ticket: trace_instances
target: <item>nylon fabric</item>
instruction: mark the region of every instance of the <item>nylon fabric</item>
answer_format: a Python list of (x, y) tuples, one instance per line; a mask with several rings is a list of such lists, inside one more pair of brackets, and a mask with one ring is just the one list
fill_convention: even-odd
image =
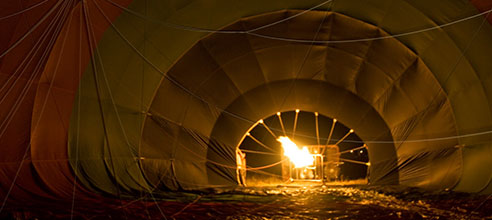
[[(449, 63), (454, 54), (459, 55), (459, 37), (452, 34), (454, 29), (459, 30), (461, 26), (476, 28), (478, 18), (445, 29), (402, 37), (400, 41), (393, 39), (336, 44), (314, 45), (273, 40), (246, 34), (211, 34), (204, 38), (197, 32), (191, 32), (178, 39), (171, 36), (185, 30), (160, 27), (169, 30), (164, 37), (159, 31), (151, 30), (149, 41), (155, 49), (163, 46), (164, 38), (170, 38), (174, 48), (179, 41), (186, 45), (195, 45), (182, 51), (186, 54), (163, 55), (161, 50), (157, 56), (151, 49), (143, 48), (150, 55), (140, 54), (140, 59), (162, 56), (162, 61), (144, 60), (155, 70), (161, 74), (166, 73), (155, 94), (149, 109), (151, 113), (201, 135), (209, 136), (212, 128), (217, 131), (217, 119), (237, 98), (261, 85), (296, 78), (325, 81), (360, 97), (379, 113), (387, 125), (392, 137), (397, 140), (430, 138), (458, 135), (460, 122), (455, 122), (456, 109), (443, 83), (453, 80), (444, 76), (449, 72), (449, 65), (439, 65), (432, 54), (445, 44)], [(343, 14), (314, 11), (278, 24), (257, 30), (257, 34), (268, 36), (307, 40), (333, 40), (371, 38), (396, 33), (408, 31), (409, 27), (416, 29), (452, 21), (447, 14), (456, 14), (456, 7), (466, 7), (462, 3), (450, 6), (448, 11), (433, 14), (429, 17), (420, 3), (398, 2), (371, 3), (370, 7), (380, 9), (374, 14), (364, 13), (350, 1), (326, 5), (328, 9), (350, 15), (353, 19)], [(384, 169), (371, 168), (372, 181), (434, 187), (437, 181), (445, 183), (442, 188), (454, 187), (460, 172), (443, 176), (444, 180), (432, 180), (430, 169), (422, 169), (422, 173), (405, 172), (407, 164), (388, 165), (399, 158), (457, 145), (459, 139), (429, 143), (402, 143), (395, 147), (395, 154), (386, 158), (375, 153), (371, 158), (377, 165), (380, 160)], [(234, 148), (248, 126), (268, 113), (284, 110), (285, 101), (276, 98), (270, 87), (264, 94), (266, 99), (245, 100), (242, 107), (256, 116), (228, 116), (223, 120), (234, 121), (238, 126), (223, 128), (231, 134), (212, 138), (228, 145), (226, 153), (207, 150), (207, 159), (232, 166), (236, 163), (223, 158), (234, 158)], [(250, 30), (293, 15), (300, 11), (282, 11), (243, 19), (224, 28), (224, 30)], [(170, 151), (162, 156), (171, 161), (164, 170), (174, 170), (165, 174), (174, 177), (182, 171), (175, 166), (176, 152), (183, 152), (178, 145), (188, 139), (181, 129), (175, 128), (168, 140), (162, 140)], [(146, 157), (162, 148), (160, 144), (153, 146), (147, 143), (159, 143), (155, 139), (162, 139), (147, 124), (152, 122), (146, 119), (142, 134), (151, 133), (143, 139), (139, 156)], [(228, 169), (212, 164), (207, 164), (208, 183), (202, 179), (202, 184), (224, 184), (223, 179), (230, 184), (234, 184)], [(188, 7), (180, 9), (182, 14), (181, 18), (167, 18), (169, 22), (196, 27), (210, 28), (209, 24), (202, 23), (186, 12), (194, 7), (192, 2)], [(123, 29), (115, 32), (129, 38), (119, 41), (126, 41), (128, 48), (139, 44), (134, 34)], [(458, 153), (451, 151), (448, 162), (444, 159), (434, 166), (439, 167), (452, 161)], [(349, 116), (346, 120), (354, 120), (355, 113), (348, 108), (342, 111)], [(298, 100), (293, 108), (308, 108), (304, 100)], [(403, 30), (401, 25), (410, 22), (406, 17), (413, 17), (417, 21)], [(470, 6), (462, 16), (475, 14), (476, 10)], [(428, 160), (422, 159), (412, 163), (430, 166)], [(213, 25), (224, 24), (223, 18), (210, 17), (218, 22)], [(180, 22), (186, 14), (193, 23)], [(457, 72), (470, 71), (466, 66)], [(180, 188), (174, 182), (169, 188)], [(318, 93), (312, 98), (317, 99), (322, 96)], [(288, 94), (289, 86), (281, 94)], [(151, 77), (163, 77), (154, 73)], [(116, 86), (116, 91), (125, 93)], [(252, 74), (245, 80), (246, 73)], [(398, 173), (399, 177), (390, 174)], [(193, 164), (192, 160), (185, 163)], [(243, 118), (245, 122), (236, 119)]]
[[(164, 1), (97, 0), (71, 1), (7, 0), (0, 3), (0, 126), (0, 199), (19, 204), (30, 199), (71, 199), (74, 191), (88, 202), (100, 195), (115, 198), (140, 196), (143, 192), (164, 193), (171, 190), (194, 190), (215, 187), (237, 186), (236, 151), (246, 131), (259, 120), (279, 112), (298, 110), (316, 112), (335, 119), (352, 128), (363, 141), (395, 141), (395, 143), (369, 143), (368, 147), (370, 163), (370, 184), (400, 184), (439, 190), (447, 189), (488, 194), (492, 191), (492, 134), (435, 140), (492, 130), (492, 81), (490, 75), (492, 64), (487, 54), (492, 50), (492, 17), (491, 13), (454, 23), (491, 9), (490, 0), (409, 1), (405, 0), (360, 1), (354, 0), (330, 1), (320, 5), (321, 1), (225, 1), (180, 0)], [(408, 33), (395, 39), (387, 36)], [(439, 25), (443, 27), (419, 32)], [(340, 44), (339, 40), (354, 40)], [(313, 11), (304, 11), (317, 5)], [(431, 139), (434, 141), (407, 141)]]

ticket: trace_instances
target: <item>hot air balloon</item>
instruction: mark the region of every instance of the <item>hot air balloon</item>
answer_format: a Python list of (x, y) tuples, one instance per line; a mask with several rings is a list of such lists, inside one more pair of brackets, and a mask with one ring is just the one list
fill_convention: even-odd
[[(144, 193), (151, 193), (157, 198), (165, 192), (203, 190), (211, 188), (236, 187), (243, 184), (238, 175), (238, 150), (250, 131), (261, 121), (280, 112), (293, 112), (297, 109), (337, 120), (355, 133), (367, 147), (369, 162), (369, 185), (402, 185), (429, 189), (488, 194), (492, 193), (492, 89), (490, 53), (492, 49), (492, 2), (485, 0), (406, 1), (402, 0), (358, 1), (354, 0), (252, 1), (230, 1), (174, 0), (170, 1), (92, 0), (33, 0), (27, 1), (9, 0), (0, 2), (0, 195), (2, 208), (17, 204), (38, 204), (44, 201), (72, 201), (74, 197), (92, 202), (112, 198), (137, 198)], [(278, 137), (280, 130), (272, 130)]]

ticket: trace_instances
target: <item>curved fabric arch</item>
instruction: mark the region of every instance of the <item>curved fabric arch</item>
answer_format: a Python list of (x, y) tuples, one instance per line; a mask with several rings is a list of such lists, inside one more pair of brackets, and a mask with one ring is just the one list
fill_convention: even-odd
[[(181, 58), (168, 73), (169, 79), (165, 79), (156, 94), (148, 115), (150, 120), (146, 120), (139, 157), (145, 158), (140, 162), (149, 181), (156, 187), (163, 184), (165, 188), (176, 189), (180, 188), (191, 189), (197, 185), (208, 186), (206, 180), (179, 173), (184, 171), (198, 174), (204, 172), (205, 155), (211, 155), (206, 146), (200, 147), (201, 142), (188, 143), (191, 138), (189, 132), (201, 134), (208, 138), (217, 115), (241, 94), (263, 84), (296, 77), (301, 78), (325, 80), (360, 96), (381, 114), (398, 140), (447, 135), (452, 135), (456, 129), (445, 121), (453, 121), (449, 103), (431, 73), (420, 60), (401, 44), (396, 41), (351, 43), (331, 46), (300, 44), (274, 41), (243, 35), (211, 35), (198, 43)], [(446, 148), (454, 155), (460, 155), (452, 141), (443, 141), (436, 145), (404, 143), (397, 146), (400, 160), (399, 165), (393, 168), (400, 167), (404, 177), (400, 183), (404, 184), (436, 187), (427, 178), (432, 172), (430, 167), (420, 170), (416, 178), (414, 169), (421, 164), (407, 162), (419, 152), (435, 153)], [(362, 22), (353, 20), (345, 16), (321, 12), (309, 12), (313, 24), (324, 22), (322, 26), (325, 39), (350, 38), (343, 33), (354, 33), (337, 27), (352, 25), (352, 30), (358, 30), (358, 35), (373, 37), (385, 33)], [(256, 25), (269, 20), (290, 16), (296, 12), (285, 11), (245, 19), (225, 29), (253, 29)], [(306, 19), (300, 21), (293, 19), (287, 25), (271, 28), (278, 33), (288, 34), (311, 32), (316, 26), (302, 26)], [(228, 165), (220, 176), (233, 180), (231, 169), (234, 164), (234, 150), (220, 152), (220, 157), (212, 156), (214, 162), (221, 161)], [(383, 54), (388, 54), (388, 47), (397, 59), (404, 60), (396, 69), (386, 60), (376, 59)], [(459, 177), (453, 176), (438, 184), (453, 187)], [(219, 148), (237, 143), (224, 142), (223, 137), (211, 137), (220, 143)], [(257, 104), (259, 106), (274, 106), (280, 103), (273, 100)], [(432, 126), (441, 128), (441, 133), (428, 133)], [(386, 106), (398, 107), (405, 106), (406, 112), (400, 112)], [(435, 179), (445, 178), (450, 172), (445, 172)], [(296, 68), (302, 64), (304, 68), (297, 75)], [(304, 53), (310, 61), (302, 63)], [(227, 184), (219, 181), (220, 183), (210, 183), (211, 186)], [(398, 178), (381, 182), (398, 182)], [(428, 122), (428, 117), (440, 119)], [(461, 167), (458, 162), (452, 172)], [(271, 93), (265, 92), (266, 97), (272, 97)], [(270, 33), (269, 28), (260, 31)], [(335, 63), (345, 63), (338, 67)], [(164, 181), (161, 176), (168, 177)]]
[[(436, 137), (443, 136), (447, 136), (455, 134), (456, 128), (454, 128), (453, 124), (449, 124), (445, 126), (439, 125), (435, 125), (432, 127), (433, 122), (428, 122), (425, 128), (411, 129), (418, 125), (417, 121), (418, 122), (427, 121), (427, 118), (437, 118), (441, 117), (448, 118), (442, 121), (454, 121), (453, 111), (450, 111), (451, 107), (446, 100), (445, 96), (442, 96), (441, 92), (435, 92), (433, 97), (436, 98), (433, 103), (431, 108), (425, 107), (429, 104), (425, 104), (422, 99), (412, 99), (412, 97), (405, 97), (404, 93), (396, 96), (401, 88), (395, 87), (388, 87), (392, 89), (387, 89), (388, 92), (379, 96), (378, 101), (385, 101), (380, 104), (380, 111), (394, 111), (391, 109), (385, 108), (386, 105), (382, 103), (384, 103), (389, 99), (404, 100), (406, 99), (410, 106), (421, 106), (413, 109), (415, 112), (413, 117), (405, 121), (400, 121), (399, 123), (389, 126), (394, 128), (399, 127), (405, 129), (395, 129), (393, 133), (401, 136), (394, 139), (400, 139), (404, 140), (405, 138), (414, 139)], [(198, 87), (191, 87), (186, 83), (194, 83), (182, 80), (179, 76), (186, 76), (186, 74), (183, 75), (183, 73), (175, 69), (180, 67), (176, 67), (168, 71), (171, 77), (178, 76), (176, 80), (185, 87), (191, 91), (184, 92), (178, 92), (181, 94), (178, 99), (189, 100), (189, 102), (196, 103), (197, 101), (195, 96), (187, 94), (187, 93), (200, 94), (199, 96), (202, 96), (205, 94), (205, 98), (201, 97), (207, 100), (207, 96), (214, 96), (214, 94), (206, 94), (206, 90), (217, 83), (217, 82), (221, 82), (225, 85), (230, 85), (230, 87), (225, 90), (219, 91), (221, 90), (214, 91), (218, 94), (224, 95), (225, 94), (235, 94), (237, 95), (251, 88), (251, 86), (244, 87), (244, 85), (239, 86), (233, 81), (238, 79), (225, 78), (220, 75), (225, 75), (224, 70), (216, 70), (220, 72), (209, 76), (210, 78), (202, 78), (203, 82), (200, 83)], [(379, 56), (369, 54), (365, 54), (371, 52), (376, 53), (380, 53), (385, 51), (369, 50), (369, 48), (393, 47), (393, 41), (386, 40), (384, 41), (376, 41), (364, 42), (357, 44), (353, 44), (348, 46), (342, 45), (337, 44), (333, 45), (335, 51), (347, 51), (350, 53), (344, 55), (349, 57), (352, 55), (352, 63), (357, 63), (356, 60), (361, 57), (364, 61), (366, 56), (370, 58), (375, 58)], [(199, 103), (191, 105), (195, 107), (189, 107), (187, 104), (183, 104), (183, 106), (174, 108), (174, 112), (172, 109), (168, 109), (161, 113), (164, 118), (170, 119), (179, 125), (182, 125), (188, 128), (195, 129), (200, 133), (206, 135), (208, 130), (210, 129), (210, 123), (204, 123), (209, 127), (203, 127), (199, 128), (189, 127), (186, 121), (189, 120), (193, 120), (193, 117), (189, 117), (183, 112), (192, 111), (198, 108), (210, 108), (210, 106), (204, 105)], [(412, 61), (411, 56), (405, 54), (405, 53), (410, 54), (412, 53), (408, 51), (393, 57), (398, 57), (399, 60), (403, 56), (408, 56), (406, 63), (402, 63), (400, 67), (402, 72), (400, 72), (400, 76), (404, 76), (404, 82), (410, 82), (411, 79), (417, 80), (422, 82), (426, 82), (431, 81), (431, 87), (435, 91), (440, 90), (440, 85), (432, 86), (432, 83), (434, 76), (428, 74), (427, 77), (423, 74), (424, 78), (411, 78), (416, 74), (406, 74), (402, 75), (402, 73), (406, 73), (407, 69), (411, 73), (416, 72), (424, 72), (428, 71), (423, 63), (414, 59)], [(372, 37), (383, 33), (379, 33), (376, 28), (370, 28), (370, 26), (366, 26), (369, 27), (366, 32), (352, 32), (353, 35), (345, 35), (337, 36), (336, 33), (331, 35), (335, 39), (348, 39), (360, 37)], [(405, 150), (401, 150), (400, 162), (400, 166), (405, 167), (409, 170), (414, 170), (415, 168), (408, 164), (407, 165), (408, 158), (405, 157), (419, 151), (419, 150), (415, 150), (407, 152)], [(364, 72), (365, 69), (370, 69), (370, 73), (371, 72), (377, 73), (377, 69), (381, 67), (371, 64), (376, 61), (365, 59), (369, 62), (365, 63), (360, 63), (357, 65), (359, 70), (360, 71)], [(151, 54), (155, 54), (169, 61), (165, 61), (165, 63), (171, 63), (172, 57), (177, 57), (162, 54), (163, 51), (159, 50), (153, 51), (154, 49), (160, 47), (155, 45), (155, 41), (153, 41), (151, 45), (147, 51), (152, 51)], [(172, 167), (170, 162), (162, 168), (156, 165), (156, 162), (152, 162), (152, 170), (160, 169), (165, 173), (170, 173), (169, 175), (173, 176), (177, 175), (175, 170), (176, 168), (171, 169), (168, 167)], [(167, 88), (165, 93), (172, 94), (177, 91), (181, 90), (180, 86), (176, 87), (173, 83), (165, 79), (163, 84), (160, 86)], [(350, 80), (354, 79), (346, 78), (350, 81), (345, 81), (335, 82), (335, 84), (344, 87), (351, 86), (351, 88), (347, 88), (352, 92), (357, 93), (357, 86), (363, 86), (361, 85), (352, 84)], [(270, 28), (273, 30), (267, 29), (257, 31), (261, 33), (273, 34), (275, 37), (275, 33), (280, 33), (277, 31), (282, 31), (286, 28), (286, 24), (280, 24), (276, 27)], [(168, 143), (175, 149), (176, 145), (181, 142), (179, 141), (187, 138), (179, 138), (187, 133), (179, 132), (177, 133), (171, 133), (169, 137), (175, 136), (179, 136), (176, 138), (172, 138), (171, 137), (172, 141)], [(270, 80), (278, 80), (283, 78), (275, 78), (278, 77), (286, 77), (286, 75), (266, 75), (257, 77), (261, 81), (267, 82)], [(413, 185), (421, 183), (429, 185), (429, 183), (425, 183), (424, 179), (416, 180), (411, 180), (414, 178), (409, 178), (407, 181), (404, 177), (399, 179), (405, 184)], [(226, 107), (228, 103), (230, 103), (235, 95), (229, 96), (229, 102), (224, 100), (228, 100), (221, 97), (224, 101), (212, 100), (213, 103), (217, 103), (218, 108), (222, 109)], [(269, 41), (251, 36), (246, 36), (250, 42), (256, 40), (258, 43), (255, 45), (259, 45), (262, 50), (270, 50), (267, 48), (262, 48), (261, 44)], [(414, 149), (416, 145), (420, 150), (426, 148), (430, 145), (419, 145), (408, 143), (404, 143), (408, 147), (403, 147), (399, 146), (400, 149)], [(178, 181), (172, 179), (174, 178), (170, 178), (170, 180), (165, 180), (172, 183), (163, 184), (166, 185), (171, 185), (166, 187), (177, 189), (176, 188), (184, 187), (179, 185)], [(275, 42), (274, 45), (276, 45), (273, 50), (284, 47), (288, 50), (290, 46), (288, 42)], [(244, 22), (239, 26), (233, 26), (227, 28), (234, 29), (251, 29), (251, 27), (248, 28), (248, 22)], [(325, 22), (333, 22), (334, 19), (336, 23), (337, 22), (341, 22), (345, 26), (350, 25), (354, 25), (351, 23), (358, 23), (356, 22), (349, 22), (343, 23), (343, 18), (341, 21), (337, 21), (336, 18), (328, 18)], [(211, 59), (205, 57), (196, 57), (194, 58), (189, 58), (201, 64), (201, 68), (205, 68), (206, 64), (204, 60), (204, 62), (200, 63), (200, 59)], [(438, 146), (442, 146), (449, 149), (456, 149), (452, 147), (457, 144), (448, 141), (447, 143), (438, 144)], [(157, 69), (162, 72), (165, 72), (157, 66), (153, 66), (151, 69), (150, 74), (157, 75), (161, 74), (154, 71)], [(268, 63), (264, 63), (259, 66), (261, 72), (268, 72), (269, 70), (264, 68), (268, 67)], [(221, 111), (216, 109), (211, 111), (213, 115), (206, 116), (202, 116), (202, 118), (214, 118), (213, 114), (217, 115), (217, 113)], [(338, 10), (337, 7), (348, 9), (343, 7), (343, 4), (335, 4), (332, 6), (332, 10)], [(265, 20), (264, 23), (268, 23), (279, 19), (273, 15), (270, 20)], [(316, 26), (314, 25), (310, 27), (310, 30), (304, 33), (312, 33), (316, 30)], [(131, 180), (122, 180), (125, 184), (134, 181), (133, 179), (138, 179), (141, 177), (132, 177)], [(152, 32), (148, 34), (151, 38), (157, 37), (154, 30), (149, 32)], [(431, 132), (429, 136), (429, 131), (433, 131), (433, 128), (438, 128), (442, 131), (438, 133)], [(209, 50), (206, 47), (206, 41), (202, 41), (202, 50)], [(447, 187), (450, 187), (456, 184), (456, 181), (452, 181), (446, 184)], [(408, 133), (409, 130), (417, 131), (421, 131), (421, 134), (417, 133), (411, 134)], [(396, 81), (399, 83), (393, 85), (401, 86), (410, 86), (407, 84), (402, 84), (400, 85), (400, 81)], [(323, 76), (332, 79), (340, 80), (335, 77), (328, 75)], [(150, 114), (156, 117), (156, 112), (151, 110)], [(384, 23), (385, 20), (394, 20), (387, 17), (381, 20)], [(167, 96), (168, 100), (172, 101), (174, 98), (171, 96)], [(358, 72), (354, 72), (356, 73), (355, 77), (364, 77), (364, 75), (359, 76)], [(345, 69), (346, 72), (353, 72), (355, 71), (350, 69)], [(202, 167), (197, 170), (198, 173), (203, 172)], [(343, 52), (338, 52), (339, 56), (344, 56)], [(116, 34), (120, 35), (123, 33), (117, 30)], [(368, 91), (361, 87), (358, 89), (362, 91)], [(283, 12), (285, 16), (289, 15), (289, 12)], [(191, 157), (185, 153), (182, 157)], [(399, 73), (392, 77), (394, 78), (398, 78)], [(429, 50), (429, 48), (423, 48), (424, 52)], [(152, 177), (147, 177), (147, 180), (151, 182), (156, 182), (148, 179)], [(318, 16), (317, 19), (319, 22), (322, 16)], [(457, 152), (452, 154), (456, 155), (460, 153), (458, 149)], [(131, 37), (124, 40), (127, 41), (131, 41)], [(129, 151), (129, 154), (124, 154), (130, 157), (132, 155)], [(380, 65), (384, 65), (384, 62), (379, 61)], [(170, 154), (174, 154), (181, 151), (175, 151)], [(391, 119), (390, 122), (395, 123), (395, 120)], [(294, 18), (289, 25), (291, 25), (295, 20)], [(157, 95), (158, 99), (166, 98), (158, 96)], [(178, 73), (174, 75), (173, 71), (177, 71)], [(389, 78), (391, 82), (391, 75), (387, 75)], [(115, 90), (119, 93), (117, 94), (121, 93), (121, 90)], [(361, 96), (368, 95), (366, 94), (360, 93)], [(190, 64), (183, 62), (185, 66)], [(390, 115), (396, 115), (393, 113), (387, 113)], [(146, 131), (144, 128), (143, 132), (144, 136)], [(237, 37), (241, 40), (241, 36), (234, 36)], [(181, 57), (180, 60), (185, 59), (185, 57)], [(130, 42), (125, 42), (128, 44), (133, 44)], [(212, 64), (209, 68), (214, 68)], [(367, 96), (365, 100), (370, 100)], [(202, 102), (204, 100), (198, 100), (198, 102)], [(145, 157), (145, 152), (143, 155), (138, 155)], [(186, 166), (188, 165), (182, 164), (180, 166)], [(158, 182), (163, 181), (158, 178)], [(147, 48), (143, 48), (145, 49), (141, 51), (146, 51)], [(405, 6), (406, 2), (401, 4)], [(217, 60), (214, 62), (223, 62)], [(344, 69), (340, 69), (339, 71), (344, 71)], [(327, 74), (329, 74), (337, 71), (333, 71)], [(421, 102), (422, 103), (417, 103), (417, 100)], [(414, 6), (406, 6), (412, 8)], [(298, 20), (302, 22), (302, 18)], [(416, 39), (418, 43), (418, 37), (414, 39)], [(139, 55), (145, 56), (143, 53)], [(443, 99), (437, 97), (445, 97)], [(407, 174), (414, 173), (412, 171)], [(411, 103), (416, 101), (416, 104)], [(123, 45), (126, 43), (122, 41)], [(126, 186), (131, 188), (133, 186)], [(137, 37), (132, 39), (138, 39)], [(187, 42), (186, 38), (184, 42)], [(316, 49), (316, 46), (312, 47)], [(246, 58), (241, 60), (247, 60)], [(268, 62), (268, 59), (264, 60)], [(350, 60), (349, 58), (344, 60)], [(179, 66), (179, 63), (175, 64)], [(346, 67), (351, 65), (345, 65)], [(153, 105), (159, 105), (154, 103)], [(422, 110), (418, 110), (419, 107)], [(442, 111), (437, 109), (443, 109)], [(145, 138), (141, 139), (145, 141)], [(191, 169), (190, 167), (185, 169)], [(447, 175), (446, 173), (441, 175)], [(112, 71), (106, 71), (109, 72), (114, 72)], [(345, 12), (346, 11), (340, 10), (341, 11)], [(374, 44), (376, 46), (371, 46)], [(130, 59), (132, 57), (127, 57)], [(314, 14), (315, 12), (311, 12)], [(193, 48), (189, 50), (193, 50)], [(264, 54), (268, 54), (267, 52)], [(291, 76), (293, 75), (291, 72)], [(407, 88), (411, 88), (411, 86)], [(281, 14), (278, 15), (282, 16)], [(154, 63), (151, 64), (155, 65)], [(198, 65), (197, 63), (194, 64)], [(132, 69), (133, 67), (129, 68)], [(192, 186), (189, 187), (193, 188)]]
[[(370, 104), (348, 91), (319, 80), (297, 79), (299, 80), (289, 80), (277, 81), (257, 87), (240, 96), (226, 108), (227, 113), (222, 113), (217, 120), (211, 133), (211, 138), (220, 140), (234, 152), (242, 138), (249, 128), (259, 120), (276, 113), (298, 109), (315, 112), (334, 118), (356, 130), (359, 137), (363, 140), (392, 140), (391, 132), (384, 121)], [(371, 182), (378, 184), (398, 184), (397, 159), (394, 144), (385, 144), (369, 143), (368, 148), (371, 161)], [(235, 180), (235, 170), (225, 169), (212, 163), (208, 163), (209, 171), (209, 182), (218, 181), (213, 171), (218, 169), (232, 177), (231, 180)], [(223, 155), (218, 154), (216, 149), (208, 149), (207, 157), (214, 161), (220, 161), (225, 164), (232, 161), (224, 159)], [(260, 107), (262, 103), (281, 103), (285, 97), (287, 101), (283, 106), (268, 105)], [(234, 115), (242, 116), (240, 119)], [(243, 120), (245, 118), (250, 119), (250, 121)], [(272, 96), (266, 96), (269, 92)]]
[[(345, 44), (304, 44), (272, 40), (249, 34), (227, 34), (204, 32), (184, 28), (193, 27), (215, 30), (244, 30), (275, 22), (317, 5), (321, 1), (261, 1), (233, 2), (222, 0), (212, 3), (200, 0), (146, 1), (112, 0), (62, 1), (49, 0), (35, 7), (40, 1), (34, 0), (17, 4), (7, 1), (0, 3), (0, 25), (3, 31), (0, 37), (0, 145), (4, 151), (0, 157), (0, 197), (22, 202), (37, 195), (43, 198), (71, 198), (75, 178), (82, 184), (75, 188), (89, 198), (92, 192), (105, 195), (136, 195), (154, 188), (162, 190), (191, 189), (212, 186), (206, 165), (208, 145), (227, 149), (222, 140), (210, 138), (217, 121), (237, 98), (259, 87), (291, 80), (322, 82), (349, 92), (370, 105), (386, 123), (394, 142), (397, 161), (398, 183), (439, 189), (450, 188), (460, 191), (489, 193), (492, 188), (491, 136), (484, 135), (433, 142), (402, 142), (398, 141), (461, 135), (490, 130), (492, 126), (490, 62), (487, 55), (492, 48), (492, 16), (481, 16), (437, 29), (396, 38)], [(386, 0), (365, 2), (346, 0), (321, 5), (313, 11), (255, 32), (262, 35), (296, 39), (312, 40), (317, 31), (317, 39), (344, 40), (398, 34), (449, 23), (490, 9), (490, 2), (482, 0), (463, 1), (449, 0), (432, 2), (424, 1)], [(185, 77), (198, 74), (184, 71), (194, 69), (198, 71), (215, 73), (196, 82)], [(175, 78), (184, 88), (166, 79), (166, 75)], [(417, 161), (423, 158), (431, 162), (423, 167)], [(222, 156), (227, 160), (231, 152), (225, 151)], [(277, 101), (261, 105), (282, 105)], [(240, 78), (248, 73), (255, 79)], [(182, 174), (182, 169), (198, 175)], [(266, 99), (274, 93), (265, 90)], [(293, 61), (282, 64), (282, 58)], [(235, 185), (226, 180), (223, 185)], [(309, 55), (305, 64), (303, 54)], [(296, 76), (300, 65), (305, 65)], [(180, 151), (187, 146), (191, 151)], [(182, 89), (188, 88), (194, 95)]]

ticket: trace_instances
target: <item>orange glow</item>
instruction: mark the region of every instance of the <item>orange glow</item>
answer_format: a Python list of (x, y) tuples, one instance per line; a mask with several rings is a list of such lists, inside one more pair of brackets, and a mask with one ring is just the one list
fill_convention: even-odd
[(305, 145), (301, 150), (294, 142), (292, 142), (288, 137), (282, 136), (281, 136), (276, 140), (281, 143), (284, 151), (284, 155), (288, 157), (291, 162), (293, 163), (296, 168), (304, 167), (308, 166), (313, 165), (314, 161), (314, 157), (313, 156), (309, 151)]

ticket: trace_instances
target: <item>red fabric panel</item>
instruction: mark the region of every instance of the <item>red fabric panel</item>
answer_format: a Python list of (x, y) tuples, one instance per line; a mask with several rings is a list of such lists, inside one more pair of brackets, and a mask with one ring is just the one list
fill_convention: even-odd
[[(90, 39), (94, 42), (98, 42), (110, 25), (97, 7), (95, 1), (107, 17), (113, 20), (121, 13), (120, 9), (103, 0), (87, 1), (85, 13), (82, 3), (77, 4), (59, 36), (40, 80), (33, 109), (31, 139), (33, 164), (40, 177), (52, 194), (64, 198), (72, 198), (74, 175), (68, 160), (67, 139), (69, 124), (75, 97), (77, 92), (80, 76), (88, 66), (91, 59), (90, 50), (86, 26), (86, 15), (93, 26), (89, 32), (94, 34), (95, 39)], [(116, 3), (126, 6), (131, 0), (123, 0)]]
[[(12, 185), (11, 195), (15, 194), (15, 198), (20, 200), (32, 198), (33, 193), (42, 196), (48, 196), (42, 190), (42, 186), (37, 180), (31, 169), (29, 144), (32, 109), (38, 80), (51, 49), (49, 39), (57, 34), (55, 29), (49, 29), (50, 23), (55, 25), (60, 22), (54, 19), (61, 9), (57, 8), (43, 20), (47, 13), (59, 1), (51, 0), (39, 6), (14, 16), (6, 17), (42, 1), (41, 0), (21, 1), (9, 0), (0, 2), (1, 14), (0, 27), (2, 31), (0, 44), (0, 144), (2, 151), (0, 155), (0, 186), (2, 190), (1, 199), (3, 200)], [(20, 162), (24, 159), (28, 160), (20, 167)], [(39, 22), (37, 29), (32, 28)], [(11, 183), (16, 178), (15, 184)]]
[[(67, 135), (71, 111), (79, 80), (79, 76), (85, 69), (90, 59), (90, 54), (82, 8), (82, 1), (34, 0), (27, 1), (9, 0), (1, 0), (0, 5), (0, 63), (0, 121), (0, 145), (2, 149), (0, 156), (0, 199), (4, 199), (9, 194), (9, 201), (31, 201), (37, 198), (71, 198), (74, 178), (67, 156)], [(92, 1), (86, 1), (95, 36), (95, 43), (99, 40), (109, 25)], [(121, 13), (120, 9), (102, 0), (97, 0), (99, 5), (107, 16), (113, 20)], [(123, 0), (116, 3), (127, 6), (132, 0)], [(24, 9), (40, 4), (28, 10)], [(95, 195), (86, 194), (88, 198)], [(78, 190), (85, 190), (79, 186)]]
[(19, 174), (15, 180), (15, 183), (9, 195), (6, 205), (9, 206), (16, 204), (21, 204), (26, 201), (31, 201), (36, 199), (34, 198), (49, 198), (53, 199), (54, 198), (43, 190), (43, 186), (39, 184), (36, 180), (36, 173), (33, 172), (32, 165), (31, 161), (27, 160), (22, 163), (22, 167), (19, 169), (21, 165), (20, 161), (18, 162), (2, 162), (0, 165), (1, 166), (0, 173), (0, 179), (2, 179), (2, 188), (0, 188), (0, 198), (3, 200), (7, 194), (14, 180), (14, 174), (19, 170)]

